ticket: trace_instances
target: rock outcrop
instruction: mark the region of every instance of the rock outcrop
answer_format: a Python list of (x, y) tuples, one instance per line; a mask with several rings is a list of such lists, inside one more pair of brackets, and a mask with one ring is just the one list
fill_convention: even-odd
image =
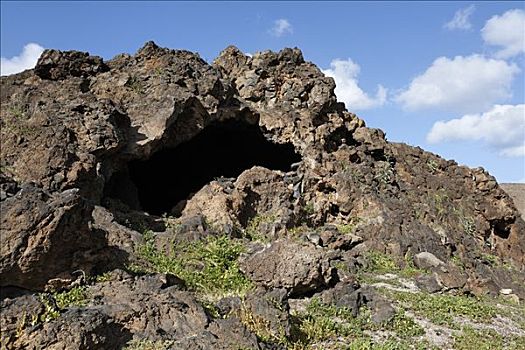
[[(437, 272), (440, 287), (478, 295), (497, 295), (501, 289), (511, 289), (519, 299), (525, 298), (525, 223), (509, 197), (485, 170), (467, 168), (416, 147), (388, 142), (382, 130), (367, 128), (364, 121), (336, 101), (334, 81), (304, 59), (299, 49), (284, 49), (278, 53), (267, 51), (249, 57), (234, 47), (227, 47), (211, 65), (192, 52), (161, 48), (150, 41), (134, 55), (122, 54), (106, 62), (85, 52), (45, 50), (34, 69), (1, 79), (1, 172), (0, 176), (2, 237), (0, 260), (0, 286), (41, 293), (58, 279), (67, 285), (77, 280), (79, 271), (90, 277), (140, 262), (145, 232), (153, 233), (153, 245), (170, 251), (174, 242), (196, 241), (221, 233), (243, 242), (249, 247), (241, 261), (241, 270), (262, 291), (285, 290), (285, 298), (299, 298), (330, 289), (356, 271), (369, 250), (391, 255), (400, 267), (423, 251), (432, 256), (449, 270)], [(148, 287), (140, 277), (130, 275), (117, 282), (89, 287), (98, 304), (72, 310), (15, 340), (16, 347), (66, 348), (69, 343), (82, 348), (114, 348), (140, 336), (155, 341), (172, 341), (173, 348), (227, 348), (232, 345), (248, 348), (264, 348), (268, 345), (236, 318), (214, 318), (188, 290), (160, 286)], [(28, 303), (28, 297), (3, 297), (7, 315), (21, 308), (17, 303)], [(462, 262), (459, 270), (453, 262)]]

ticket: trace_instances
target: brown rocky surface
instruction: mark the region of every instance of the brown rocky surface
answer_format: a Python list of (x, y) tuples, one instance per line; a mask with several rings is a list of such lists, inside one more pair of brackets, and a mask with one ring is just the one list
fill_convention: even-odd
[(517, 183), (504, 183), (500, 184), (501, 188), (512, 198), (516, 207), (520, 211), (522, 218), (525, 218), (525, 184)]
[[(308, 327), (316, 310), (299, 307), (313, 296), (348, 309), (355, 316), (368, 307), (375, 323), (395, 321), (395, 308), (369, 286), (363, 274), (374, 266), (398, 271), (411, 266), (413, 257), (423, 253), (438, 265), (426, 264), (420, 258), (417, 281), (424, 291), (493, 297), (501, 295), (521, 303), (525, 297), (525, 223), (516, 208), (524, 203), (512, 198), (515, 187), (501, 187), (483, 168), (471, 169), (413, 146), (388, 142), (381, 130), (366, 128), (364, 121), (336, 101), (334, 81), (304, 59), (299, 49), (260, 52), (249, 58), (234, 47), (227, 47), (211, 65), (189, 51), (164, 49), (150, 41), (134, 55), (122, 54), (108, 61), (84, 52), (45, 50), (34, 69), (1, 79), (1, 162), (0, 187), (2, 234), (0, 281), (2, 289), (2, 348), (115, 349), (137, 342), (144, 348), (154, 343), (174, 349), (283, 348), (314, 341)], [(82, 305), (57, 307), (53, 305), (81, 288), (86, 291)], [(100, 281), (95, 277), (110, 272), (111, 281)], [(419, 290), (415, 282), (403, 281), (413, 290)], [(246, 294), (246, 284), (257, 289)], [(300, 318), (301, 332), (295, 332)]]

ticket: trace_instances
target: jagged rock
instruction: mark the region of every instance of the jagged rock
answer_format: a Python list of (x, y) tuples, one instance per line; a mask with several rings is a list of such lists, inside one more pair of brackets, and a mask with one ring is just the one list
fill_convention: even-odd
[[(525, 298), (525, 224), (513, 202), (484, 169), (471, 169), (408, 145), (387, 142), (382, 131), (365, 127), (364, 121), (338, 103), (334, 93), (335, 83), (313, 64), (305, 61), (299, 48), (260, 52), (248, 57), (234, 47), (226, 48), (211, 65), (192, 52), (162, 48), (150, 41), (134, 55), (120, 55), (109, 61), (82, 52), (46, 50), (33, 70), (1, 78), (0, 138), (2, 142), (0, 185), (2, 244), (0, 251), (0, 285), (42, 290), (49, 280), (73, 281), (76, 269), (92, 275), (126, 265), (138, 259), (136, 247), (144, 243), (141, 234), (153, 230), (157, 249), (171, 249), (174, 243), (195, 240), (218, 232), (244, 238), (248, 251), (241, 267), (256, 284), (267, 289), (285, 288), (292, 297), (327, 290), (359, 268), (359, 256), (371, 250), (387, 253), (401, 263), (406, 256), (430, 251), (444, 264), (426, 264), (442, 289), (460, 289), (477, 295), (496, 294), (508, 287), (521, 299)], [(118, 281), (92, 288), (99, 297), (99, 306), (87, 306), (86, 320), (93, 324), (83, 327), (53, 321), (31, 340), (43, 347), (90, 344), (85, 335), (90, 331), (100, 347), (114, 345), (107, 332), (119, 324), (115, 339), (144, 336), (154, 339), (172, 339), (179, 348), (225, 348), (237, 338), (241, 347), (256, 348), (265, 347), (237, 320), (212, 320), (191, 293), (165, 276), (154, 281), (122, 275)], [(350, 308), (365, 302), (363, 291), (355, 290), (346, 302)], [(333, 264), (340, 254), (351, 267), (350, 272), (338, 271)], [(56, 329), (71, 329), (78, 337), (52, 337)], [(70, 322), (77, 323), (83, 314), (67, 311)], [(505, 264), (489, 264), (482, 257), (489, 254)], [(267, 244), (245, 241), (258, 237), (271, 241)], [(453, 257), (461, 260), (461, 270), (450, 262)], [(156, 334), (159, 327), (168, 331), (170, 336)], [(332, 229), (346, 226), (348, 233)], [(430, 289), (435, 289), (434, 281), (427, 281)], [(178, 218), (161, 217), (165, 212)]]
[(260, 291), (247, 295), (239, 311), (241, 320), (244, 317), (259, 325), (264, 325), (265, 337), (277, 339), (284, 337), (290, 337), (291, 331), (291, 325), (289, 311), (289, 306), (286, 299), (288, 294), (287, 289), (275, 289), (268, 292)]
[(45, 50), (40, 57), (34, 69), (36, 75), (43, 79), (58, 80), (65, 79), (71, 76), (76, 77), (85, 77), (109, 70), (103, 61), (101, 57), (95, 56), (90, 56), (87, 52), (70, 51), (66, 52), (55, 50)]
[(387, 322), (393, 319), (396, 313), (396, 311), (392, 305), (388, 300), (384, 299), (374, 299), (371, 304), (372, 308), (371, 317), (372, 322), (377, 323), (382, 323)]
[(108, 350), (117, 348), (122, 344), (126, 343), (131, 337), (130, 333), (114, 322), (108, 315), (97, 309), (71, 309), (52, 322), (43, 323), (42, 329), (24, 333), (21, 338), (17, 340), (15, 348), (34, 349), (41, 349), (66, 350), (72, 348), (86, 350), (94, 348)]
[(24, 294), (11, 297), (2, 295), (2, 299), (0, 303), (2, 311), (0, 314), (0, 325), (2, 329), (1, 342), (3, 344), (15, 344), (18, 330), (22, 330), (26, 326), (31, 324), (32, 319), (39, 316), (45, 311), (45, 307), (37, 296), (29, 294)]
[(245, 274), (253, 281), (257, 284), (267, 288), (284, 288), (288, 290), (291, 296), (295, 296), (315, 291), (328, 286), (333, 282), (335, 270), (330, 265), (330, 261), (334, 259), (337, 255), (312, 246), (302, 245), (296, 242), (289, 240), (277, 240), (269, 246), (261, 251), (254, 253), (243, 261), (241, 266)]
[(343, 233), (339, 232), (336, 228), (328, 226), (322, 229), (320, 233), (320, 244), (325, 247), (332, 249), (337, 249), (348, 250), (363, 242), (362, 238), (351, 233)]
[(413, 258), (415, 266), (421, 269), (430, 269), (442, 266), (446, 265), (445, 264), (444, 262), (431, 253), (427, 252), (423, 252), (416, 254)]
[(434, 274), (430, 275), (423, 274), (418, 276), (417, 276), (415, 280), (416, 281), (416, 285), (421, 289), (426, 291), (430, 293), (435, 293), (440, 291), (444, 288), (443, 287), (439, 282), (437, 278)]
[(1, 284), (21, 287), (29, 289), (42, 289), (49, 279), (56, 277), (69, 277), (75, 270), (82, 270), (88, 273), (98, 265), (107, 261), (107, 257), (102, 250), (106, 247), (105, 237), (98, 232), (90, 230), (88, 223), (88, 219), (93, 208), (78, 195), (78, 191), (73, 189), (60, 192), (50, 193), (28, 184), (22, 186), (21, 190), (14, 196), (7, 199), (2, 203), (1, 217), (2, 235), (2, 244), (0, 252), (0, 273), (2, 277)]
[(337, 307), (350, 309), (355, 317), (357, 315), (361, 306), (365, 305), (367, 301), (365, 296), (359, 290), (359, 285), (355, 283), (340, 282), (332, 288), (321, 292), (319, 296), (323, 303), (330, 305), (331, 304), (338, 306)]

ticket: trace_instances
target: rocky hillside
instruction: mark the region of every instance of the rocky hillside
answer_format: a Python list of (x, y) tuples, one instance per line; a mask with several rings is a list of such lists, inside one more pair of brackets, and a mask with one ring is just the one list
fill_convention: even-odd
[(484, 347), (518, 349), (525, 347), (525, 223), (511, 200), (483, 168), (471, 169), (409, 145), (388, 142), (382, 130), (367, 128), (364, 121), (338, 103), (334, 94), (335, 84), (296, 49), (259, 53), (250, 58), (234, 47), (227, 47), (211, 65), (192, 52), (161, 48), (149, 41), (135, 55), (121, 54), (107, 62), (83, 52), (45, 50), (34, 69), (1, 79), (1, 239), (0, 264), (2, 349), (377, 349), (446, 348), (467, 349)]

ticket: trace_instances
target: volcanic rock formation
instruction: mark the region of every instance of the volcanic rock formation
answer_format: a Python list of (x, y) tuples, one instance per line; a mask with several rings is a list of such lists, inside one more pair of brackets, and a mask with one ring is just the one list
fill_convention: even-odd
[[(178, 245), (224, 234), (246, 247), (238, 266), (254, 287), (239, 308), (239, 300), (225, 298), (215, 304), (222, 316), (249, 309), (289, 336), (288, 299), (340, 293), (336, 300), (353, 300), (353, 305), (367, 303), (353, 277), (366, 262), (366, 252), (375, 251), (391, 256), (401, 267), (414, 257), (430, 274), (425, 283), (435, 291), (453, 290), (474, 295), (495, 295), (509, 288), (520, 301), (525, 297), (525, 223), (509, 197), (485, 170), (467, 168), (416, 147), (388, 142), (382, 130), (367, 128), (365, 122), (336, 101), (334, 81), (304, 59), (299, 49), (284, 49), (278, 53), (267, 51), (248, 57), (234, 47), (227, 47), (211, 65), (192, 52), (161, 48), (149, 41), (134, 55), (121, 54), (108, 61), (82, 52), (45, 50), (34, 69), (1, 79), (1, 217), (2, 237), (0, 263), (3, 341), (15, 348), (82, 348), (113, 349), (137, 338), (171, 342), (172, 349), (271, 348), (269, 340), (256, 335), (241, 317), (217, 317), (208, 311), (182, 276), (132, 273), (128, 267), (141, 263), (145, 246), (168, 252)], [(46, 290), (67, 290), (75, 284), (87, 286), (93, 301), (79, 308), (55, 311), (62, 314), (37, 327), (20, 327), (22, 314), (48, 314), (50, 306), (34, 293)], [(86, 278), (109, 272), (112, 280), (91, 286)], [(424, 265), (422, 251), (441, 263)], [(488, 264), (486, 256), (492, 256), (503, 264)], [(270, 294), (275, 303), (265, 301)]]

